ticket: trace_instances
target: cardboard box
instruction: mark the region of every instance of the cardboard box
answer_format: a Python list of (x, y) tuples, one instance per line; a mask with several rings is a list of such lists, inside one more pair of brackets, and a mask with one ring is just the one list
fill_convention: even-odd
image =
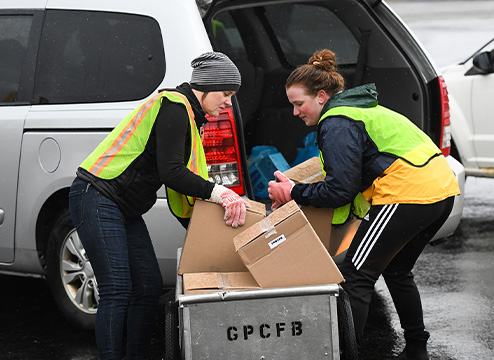
[(283, 172), (286, 176), (296, 183), (306, 184), (315, 182), (324, 181), (324, 173), (323, 173), (320, 161), (318, 157), (313, 157)]
[[(336, 256), (347, 250), (360, 224), (360, 220), (354, 219), (343, 225), (337, 227), (332, 225), (333, 209), (325, 208), (318, 208), (311, 206), (301, 206), (301, 208), (323, 244), (329, 252), (331, 256)], [(320, 158), (314, 157), (284, 172), (285, 175), (297, 184), (306, 184), (315, 182), (324, 181), (324, 174), (321, 167)]]
[(207, 201), (196, 200), (195, 206), (187, 232), (178, 267), (178, 274), (182, 275), (184, 294), (191, 294), (204, 293), (217, 291), (242, 290), (260, 288), (252, 277), (236, 252), (233, 242), (233, 238), (247, 228), (265, 218), (266, 208), (264, 204), (249, 200), (251, 207), (247, 209), (245, 225), (235, 228), (226, 225), (224, 219), (224, 209), (221, 205)]
[(261, 288), (249, 272), (209, 272), (207, 273), (187, 273), (183, 274), (183, 290), (184, 294), (190, 294), (205, 293), (221, 291), (248, 290), (257, 289)]
[[(313, 206), (301, 206), (301, 208), (323, 244), (333, 257), (335, 253), (330, 251), (336, 246), (331, 243), (333, 209), (325, 208), (317, 208)], [(324, 181), (324, 174), (321, 167), (320, 159), (317, 157), (313, 157), (295, 166), (284, 172), (286, 176), (297, 184), (306, 184), (315, 182)]]
[(248, 228), (234, 238), (235, 247), (245, 265), (259, 285), (263, 288), (331, 284), (338, 284), (344, 280), (340, 272), (328, 252), (323, 245), (304, 214), (295, 202), (291, 201), (280, 208), (272, 212), (269, 216)]
[(317, 208), (313, 206), (300, 206), (301, 209), (304, 213), (308, 220), (311, 225), (326, 249), (329, 251), (330, 255), (334, 256), (334, 253), (330, 250), (336, 245), (332, 244), (332, 238), (331, 240), (333, 226), (332, 225), (333, 209), (325, 208)]
[(248, 272), (236, 251), (233, 242), (233, 238), (247, 228), (251, 226), (264, 218), (266, 214), (266, 209), (264, 204), (249, 200), (251, 207), (247, 208), (246, 221), (244, 225), (236, 228), (226, 225), (224, 219), (224, 208), (218, 204), (197, 199), (195, 203), (194, 210), (187, 231), (178, 270), (179, 275), (187, 273), (224, 272)]

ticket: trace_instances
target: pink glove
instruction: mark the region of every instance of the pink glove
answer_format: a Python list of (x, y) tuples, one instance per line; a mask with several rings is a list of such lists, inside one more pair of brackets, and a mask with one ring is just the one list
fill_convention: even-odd
[(226, 224), (235, 227), (239, 226), (244, 225), (246, 216), (246, 207), (250, 207), (249, 203), (241, 198), (238, 194), (222, 185), (215, 184), (211, 196), (209, 200), (222, 205), (225, 210), (224, 220), (226, 220)]
[(282, 173), (279, 171), (275, 171), (274, 176), (280, 182), (274, 181), (270, 181), (268, 190), (269, 198), (274, 201), (271, 207), (272, 211), (279, 206), (288, 202), (292, 200), (291, 195), (291, 191), (295, 183), (289, 179)]

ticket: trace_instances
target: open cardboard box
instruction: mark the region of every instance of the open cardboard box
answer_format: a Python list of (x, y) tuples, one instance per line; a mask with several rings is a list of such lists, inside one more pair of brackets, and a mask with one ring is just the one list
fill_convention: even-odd
[(316, 285), (340, 283), (344, 280), (339, 270), (300, 208), (294, 201), (290, 201), (259, 222), (248, 228), (234, 238), (235, 247), (243, 262), (259, 285), (264, 288)]
[(178, 268), (178, 274), (182, 275), (184, 294), (225, 290), (241, 290), (255, 288), (257, 285), (238, 255), (233, 244), (233, 238), (250, 226), (265, 218), (266, 209), (264, 204), (249, 200), (251, 207), (247, 209), (245, 225), (235, 228), (226, 225), (224, 219), (224, 208), (218, 204), (197, 199), (195, 203), (193, 212), (186, 235)]
[[(343, 281), (341, 274), (331, 258), (347, 249), (360, 223), (357, 219), (337, 228), (331, 224), (333, 210), (316, 208), (311, 206), (299, 208), (294, 201), (283, 206), (266, 217), (266, 209), (264, 204), (249, 200), (251, 207), (247, 209), (246, 223), (243, 227), (234, 228), (225, 225), (223, 218), (224, 210), (222, 206), (208, 201), (197, 200), (187, 233), (178, 269), (184, 283), (183, 288), (185, 294), (276, 287), (336, 283)], [(324, 180), (319, 158), (315, 157), (286, 171), (285, 174), (296, 183), (305, 183)], [(276, 248), (276, 252), (267, 250), (266, 246)], [(294, 239), (288, 242), (287, 238)]]
[[(301, 206), (302, 210), (317, 234), (321, 241), (329, 252), (331, 256), (336, 256), (347, 250), (360, 224), (361, 220), (357, 219), (353, 219), (341, 226), (336, 227), (332, 225), (333, 209), (323, 208), (318, 208), (311, 206)], [(284, 172), (286, 176), (297, 184), (306, 184), (315, 182), (324, 181), (324, 174), (322, 170), (320, 161), (318, 157), (313, 157), (298, 165), (289, 169)]]

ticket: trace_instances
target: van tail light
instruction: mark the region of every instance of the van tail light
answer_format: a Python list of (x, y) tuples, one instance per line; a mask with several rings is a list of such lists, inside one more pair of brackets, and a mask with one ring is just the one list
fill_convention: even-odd
[(228, 187), (240, 195), (244, 195), (245, 193), (236, 128), (232, 108), (224, 109), (217, 118), (212, 118), (207, 116), (209, 122), (204, 125), (202, 137), (202, 141), (208, 166), (209, 180), (219, 184)]
[(448, 92), (446, 84), (442, 77), (438, 77), (439, 83), (440, 94), (441, 104), (441, 150), (444, 156), (448, 156), (450, 153), (451, 142), (450, 123), (450, 112)]

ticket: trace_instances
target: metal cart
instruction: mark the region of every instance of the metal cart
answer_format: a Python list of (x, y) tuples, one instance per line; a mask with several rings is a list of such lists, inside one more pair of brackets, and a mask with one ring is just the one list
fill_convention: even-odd
[[(166, 318), (166, 351), (165, 360), (178, 359), (187, 360), (212, 359), (270, 360), (313, 359), (340, 359), (340, 346), (338, 320), (342, 315), (337, 305), (342, 289), (337, 284), (239, 291), (220, 291), (211, 293), (184, 295), (182, 289), (182, 278), (178, 275), (175, 302), (167, 305)], [(353, 337), (349, 351), (357, 351)], [(353, 325), (349, 331), (345, 325), (345, 338), (353, 331)], [(345, 359), (352, 359), (353, 355), (347, 352)], [(182, 250), (178, 250), (178, 260)], [(345, 349), (348, 344), (342, 344)]]

